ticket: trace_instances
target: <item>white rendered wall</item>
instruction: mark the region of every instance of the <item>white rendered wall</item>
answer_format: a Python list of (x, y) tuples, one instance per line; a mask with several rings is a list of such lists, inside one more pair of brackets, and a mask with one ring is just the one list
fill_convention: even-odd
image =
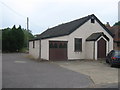
[(33, 41), (30, 41), (29, 44), (29, 54), (33, 56), (33, 58), (38, 59), (39, 59), (40, 47), (39, 48), (40, 44), (40, 40), (35, 40), (35, 48), (33, 48)]
[(87, 40), (86, 45), (85, 51), (86, 51), (85, 55), (85, 59), (95, 59), (94, 52), (95, 54), (94, 41), (88, 41)]

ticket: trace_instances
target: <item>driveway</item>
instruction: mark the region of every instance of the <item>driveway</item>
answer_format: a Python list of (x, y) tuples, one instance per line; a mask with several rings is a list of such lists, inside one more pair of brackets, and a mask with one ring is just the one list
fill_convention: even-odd
[(2, 75), (3, 73), (2, 82), (3, 88), (84, 88), (89, 87), (93, 85), (93, 83), (90, 77), (79, 72), (65, 68), (62, 67), (57, 64), (50, 62), (38, 62), (31, 60), (27, 58), (26, 57), (27, 54), (17, 53), (10, 54), (10, 53), (8, 54), (4, 54), (2, 55), (3, 59), (2, 66)]
[(101, 60), (97, 61), (93, 60), (82, 60), (78, 61), (62, 61), (50, 62), (58, 65), (61, 67), (66, 68), (73, 71), (84, 74), (90, 76), (93, 81), (94, 84), (93, 87), (101, 88), (101, 87), (105, 88), (108, 87), (106, 88), (111, 87), (118, 88), (118, 69), (120, 68), (115, 68), (115, 67), (113, 68), (111, 67), (107, 64), (106, 64), (105, 60)]

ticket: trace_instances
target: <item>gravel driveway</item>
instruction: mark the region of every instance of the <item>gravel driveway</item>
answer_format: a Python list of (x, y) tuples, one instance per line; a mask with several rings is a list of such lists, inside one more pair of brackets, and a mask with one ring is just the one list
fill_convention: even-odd
[(89, 87), (94, 84), (93, 83), (89, 76), (79, 73), (75, 71), (69, 70), (58, 65), (59, 64), (54, 64), (51, 62), (38, 62), (31, 60), (27, 58), (26, 57), (27, 54), (15, 53), (12, 54), (3, 54), (2, 73), (3, 74), (2, 81), (3, 88), (84, 88)]

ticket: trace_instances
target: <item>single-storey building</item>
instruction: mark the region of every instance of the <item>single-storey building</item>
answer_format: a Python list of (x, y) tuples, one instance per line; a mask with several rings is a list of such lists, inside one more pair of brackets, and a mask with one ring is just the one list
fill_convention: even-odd
[(29, 41), (29, 54), (33, 56), (33, 57), (37, 59), (50, 60), (67, 60), (84, 59), (93, 59), (97, 60), (99, 58), (105, 58), (105, 57), (109, 51), (113, 50), (113, 37), (112, 33), (108, 30), (94, 14), (81, 18), (67, 23), (66, 23), (50, 28), (45, 31), (32, 40)]

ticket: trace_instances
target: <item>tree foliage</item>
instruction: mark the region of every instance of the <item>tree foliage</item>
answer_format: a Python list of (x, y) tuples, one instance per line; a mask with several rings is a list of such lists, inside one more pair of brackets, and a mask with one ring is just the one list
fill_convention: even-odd
[(120, 26), (120, 21), (116, 22), (113, 26), (117, 26), (116, 25)]
[(24, 38), (24, 47), (28, 47), (28, 40), (33, 39), (31, 38), (35, 38), (34, 37), (31, 32), (32, 31), (30, 31), (23, 29), (24, 35), (25, 35)]
[(18, 52), (19, 51), (26, 46), (27, 42), (26, 44), (27, 40), (26, 42), (26, 37), (29, 37), (29, 34), (27, 34), (24, 32), (30, 33), (31, 37), (33, 36), (31, 33), (26, 30), (21, 28), (21, 27), (20, 25), (17, 29), (15, 25), (11, 28), (2, 29), (2, 51), (3, 51), (7, 52), (5, 51), (10, 52)]

